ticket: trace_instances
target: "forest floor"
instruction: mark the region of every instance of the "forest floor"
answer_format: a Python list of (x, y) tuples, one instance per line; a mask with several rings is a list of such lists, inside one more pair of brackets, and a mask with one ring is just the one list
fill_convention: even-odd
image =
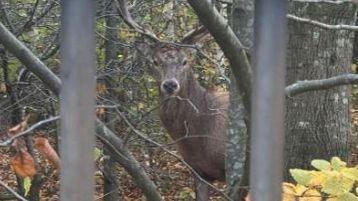
[[(180, 161), (159, 150), (155, 149), (151, 154), (150, 158), (139, 148), (134, 148), (132, 151), (134, 155), (141, 163), (143, 167), (149, 174), (151, 178), (157, 185), (164, 199), (169, 201), (184, 200), (193, 200), (194, 196), (193, 187), (193, 180), (189, 171)], [(55, 201), (59, 200), (58, 191), (59, 193), (59, 185), (58, 174), (51, 165), (44, 160), (41, 160), (40, 164), (42, 172), (46, 172), (45, 180), (41, 189), (41, 201)], [(117, 172), (120, 185), (121, 200), (127, 201), (144, 200), (140, 191), (132, 181), (131, 177), (120, 167), (118, 166)], [(15, 175), (10, 164), (12, 155), (9, 149), (0, 149), (0, 180), (4, 182), (15, 190), (17, 184)], [(356, 136), (358, 132), (358, 86), (353, 88), (352, 107), (351, 111), (352, 121), (352, 131)], [(100, 170), (101, 168), (101, 163), (100, 160), (96, 163), (96, 174), (95, 178), (96, 184), (96, 191), (95, 200), (99, 201), (103, 200), (103, 176)], [(358, 148), (352, 146), (352, 148), (349, 160), (349, 164), (358, 164)], [(0, 186), (0, 200), (15, 200), (13, 199), (5, 199), (9, 194), (4, 188)], [(222, 200), (219, 193), (212, 192), (212, 200)], [(221, 183), (214, 183), (220, 189), (224, 189), (224, 185)], [(4, 137), (0, 135), (0, 141)]]

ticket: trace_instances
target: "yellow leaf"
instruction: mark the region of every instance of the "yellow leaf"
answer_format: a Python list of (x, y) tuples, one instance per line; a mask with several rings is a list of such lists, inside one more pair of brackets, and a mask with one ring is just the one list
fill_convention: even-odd
[(311, 173), (311, 177), (312, 176), (310, 181), (309, 184), (310, 187), (314, 187), (321, 186), (326, 182), (327, 178), (327, 174), (324, 172), (314, 171)]
[(282, 201), (294, 201), (295, 199), (295, 185), (293, 184), (284, 182), (282, 185), (283, 194), (282, 195)]
[(321, 197), (322, 198), (320, 193), (315, 189), (307, 189), (301, 196), (303, 197), (300, 197), (299, 201), (321, 201)]
[(346, 167), (346, 163), (339, 158), (340, 157), (333, 157), (331, 160), (331, 165), (333, 169), (334, 170), (335, 170), (339, 171), (341, 168)]
[(348, 193), (344, 193), (337, 196), (337, 201), (358, 201), (358, 197), (351, 193), (347, 192)]

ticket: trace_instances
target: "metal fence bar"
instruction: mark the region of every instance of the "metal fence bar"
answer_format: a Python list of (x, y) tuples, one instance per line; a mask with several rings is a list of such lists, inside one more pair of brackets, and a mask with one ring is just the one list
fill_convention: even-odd
[(94, 171), (93, 148), (94, 142), (94, 126), (95, 118), (94, 114), (95, 102), (95, 80), (94, 57), (95, 53), (94, 36), (94, 0), (62, 0), (63, 7), (61, 32), (62, 36), (61, 51), (62, 60), (61, 71), (61, 76), (63, 85), (61, 93), (61, 163), (62, 161), (60, 198), (64, 201), (89, 201), (94, 199), (94, 183), (93, 179)]
[(276, 201), (281, 200), (281, 188), (283, 164), (284, 128), (283, 126), (284, 114), (284, 97), (285, 75), (285, 63), (287, 28), (286, 14), (287, 10), (285, 0), (257, 0), (255, 10), (255, 49), (254, 78), (252, 100), (252, 136), (251, 140), (250, 189), (252, 200), (257, 201)]

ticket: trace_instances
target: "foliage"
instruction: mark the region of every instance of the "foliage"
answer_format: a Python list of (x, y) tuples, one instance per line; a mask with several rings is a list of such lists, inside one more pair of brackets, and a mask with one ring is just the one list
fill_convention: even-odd
[(321, 160), (314, 160), (310, 163), (316, 170), (291, 169), (290, 172), (293, 178), (297, 183), (296, 185), (291, 183), (283, 183), (283, 201), (290, 201), (297, 200), (304, 201), (319, 201), (326, 197), (328, 201), (358, 201), (358, 188), (353, 189), (358, 183), (358, 165), (354, 167), (347, 167), (347, 164), (338, 157), (333, 157), (331, 161)]

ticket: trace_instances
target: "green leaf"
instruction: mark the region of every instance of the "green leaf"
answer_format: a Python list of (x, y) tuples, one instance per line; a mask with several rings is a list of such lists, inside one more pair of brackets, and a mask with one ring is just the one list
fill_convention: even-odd
[(351, 168), (345, 168), (341, 170), (341, 173), (346, 177), (355, 181), (358, 181), (358, 167), (355, 167)]
[(294, 179), (297, 183), (305, 186), (309, 185), (311, 178), (312, 178), (311, 173), (310, 171), (298, 169), (290, 169), (290, 173)]
[(354, 183), (354, 181), (346, 177), (341, 173), (335, 173), (334, 175), (330, 176), (327, 180), (322, 186), (322, 192), (324, 192), (333, 195), (338, 195), (340, 194), (349, 192), (352, 188)]
[(344, 193), (337, 196), (337, 201), (358, 201), (358, 197), (351, 193), (347, 192), (348, 193)]
[(101, 150), (96, 147), (94, 149), (94, 160), (97, 161), (102, 155), (102, 150)]
[(316, 159), (318, 160), (313, 160), (311, 163), (312, 166), (319, 170), (329, 170), (331, 169), (331, 165), (330, 162), (329, 162), (325, 160), (320, 160)]
[(333, 170), (337, 170), (338, 171), (342, 168), (346, 167), (346, 163), (343, 161), (338, 157), (333, 157), (331, 160), (331, 165), (333, 169)]
[(24, 180), (24, 185), (25, 195), (26, 197), (29, 192), (32, 184), (31, 181), (30, 177), (25, 177)]

